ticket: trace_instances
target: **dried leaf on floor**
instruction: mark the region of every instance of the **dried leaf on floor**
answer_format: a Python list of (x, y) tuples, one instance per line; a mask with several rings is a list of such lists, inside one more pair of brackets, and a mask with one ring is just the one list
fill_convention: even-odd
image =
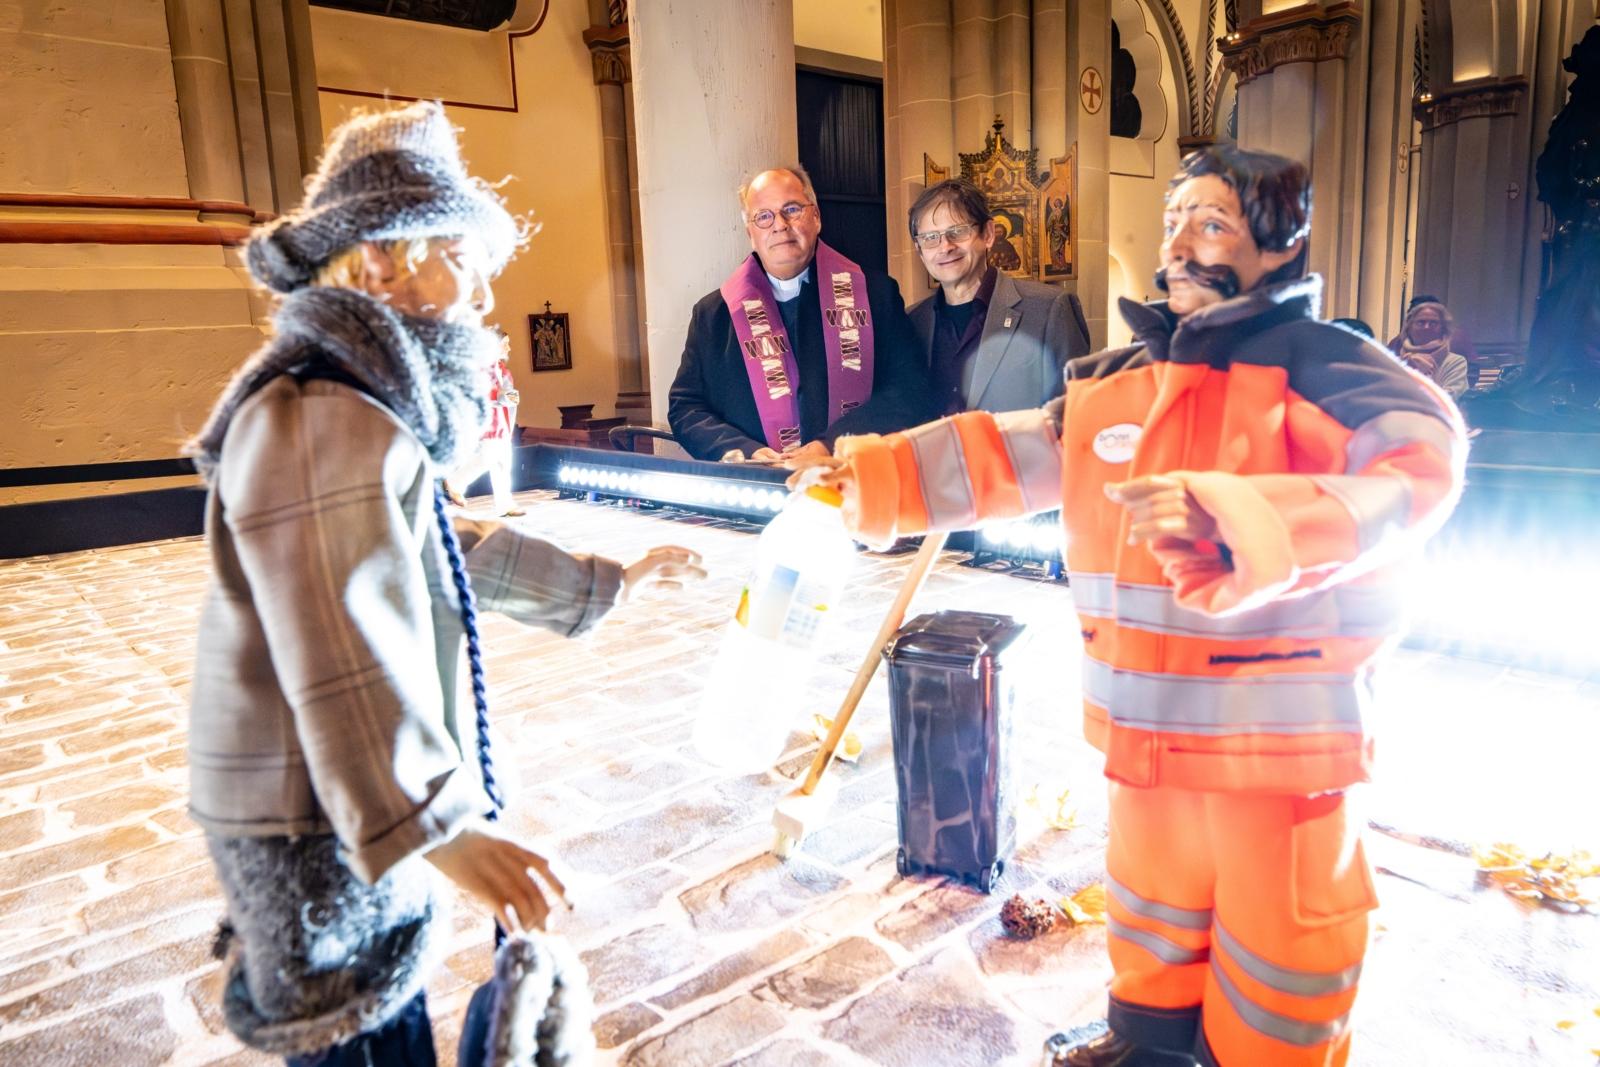
[(1553, 852), (1531, 856), (1514, 844), (1498, 843), (1472, 850), (1480, 877), (1499, 886), (1511, 897), (1530, 903), (1542, 904), (1569, 911), (1580, 911), (1600, 907), (1600, 863), (1586, 851), (1580, 850), (1564, 854)]
[[(851, 763), (857, 763), (863, 750), (862, 742), (856, 734), (847, 730), (841, 739), (835, 751), (835, 758)], [(818, 714), (814, 716), (814, 736), (819, 742), (823, 742), (832, 728), (834, 720)]]
[(1070, 897), (1061, 898), (1058, 904), (1074, 926), (1090, 924), (1105, 924), (1107, 907), (1105, 887), (1103, 883), (1096, 883), (1080, 890)]
[[(1580, 1044), (1593, 1045), (1600, 1037), (1600, 1022), (1595, 1021), (1600, 1018), (1600, 1005), (1593, 1009), (1593, 1018), (1562, 1019), (1553, 1024), (1556, 1030), (1567, 1035)], [(1590, 1047), (1589, 1054), (1600, 1058), (1600, 1047)]]
[(1060, 831), (1069, 831), (1077, 827), (1077, 809), (1069, 805), (1071, 789), (1063, 789), (1059, 791), (1045, 791), (1041, 784), (1035, 783), (1030, 789), (1025, 799), (1026, 805), (1038, 813), (1047, 827)]

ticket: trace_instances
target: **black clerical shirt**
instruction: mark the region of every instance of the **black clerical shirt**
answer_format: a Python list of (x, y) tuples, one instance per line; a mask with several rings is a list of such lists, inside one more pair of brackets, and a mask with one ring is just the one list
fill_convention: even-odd
[(965, 398), (972, 373), (972, 364), (982, 334), (987, 311), (996, 282), (996, 269), (990, 266), (974, 299), (964, 304), (951, 305), (946, 302), (943, 287), (935, 297), (935, 322), (931, 350), (931, 374), (934, 391), (943, 414), (951, 414), (965, 410)]

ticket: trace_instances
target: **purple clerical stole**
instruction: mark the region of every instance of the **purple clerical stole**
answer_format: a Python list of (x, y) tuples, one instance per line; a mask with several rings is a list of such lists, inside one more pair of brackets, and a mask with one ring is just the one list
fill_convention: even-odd
[[(731, 314), (768, 447), (787, 453), (801, 446), (796, 360), (769, 280), (756, 254), (750, 255), (719, 289)], [(865, 277), (860, 267), (820, 241), (814, 258), (827, 360), (829, 424), (868, 399), (872, 389), (874, 348)]]

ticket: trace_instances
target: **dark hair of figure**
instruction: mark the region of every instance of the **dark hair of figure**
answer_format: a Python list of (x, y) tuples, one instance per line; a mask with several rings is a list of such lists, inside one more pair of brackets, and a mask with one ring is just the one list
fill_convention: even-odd
[(941, 204), (948, 205), (954, 215), (968, 223), (980, 227), (991, 218), (987, 195), (971, 182), (958, 179), (947, 179), (926, 188), (914, 202), (908, 214), (908, 227), (912, 237), (916, 238), (918, 220), (925, 214)]
[[(1189, 179), (1211, 174), (1223, 180), (1237, 195), (1255, 243), (1262, 251), (1279, 252), (1287, 250), (1297, 240), (1309, 237), (1312, 202), (1309, 170), (1301, 163), (1275, 154), (1243, 150), (1230, 145), (1214, 145), (1191, 153), (1181, 161), (1178, 173), (1169, 184), (1169, 192)], [(1306, 273), (1308, 242), (1295, 258), (1261, 280), (1264, 285), (1301, 278)]]

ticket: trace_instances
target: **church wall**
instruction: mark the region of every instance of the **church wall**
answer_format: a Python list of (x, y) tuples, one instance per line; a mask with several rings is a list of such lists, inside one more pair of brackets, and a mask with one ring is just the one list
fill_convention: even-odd
[(0, 109), (0, 191), (182, 197), (188, 193), (163, 0), (132, 0), (114, 5), (84, 4), (47, 5), (23, 0), (0, 0), (0, 99), (27, 104)]
[(881, 0), (800, 0), (794, 7), (794, 35), (797, 48), (807, 48), (865, 60), (881, 62), (884, 57), (883, 20)]
[[(221, 231), (242, 232), (251, 210), (205, 211), (182, 204), (195, 193), (184, 146), (174, 74), (176, 58), (164, 0), (126, 0), (115, 5), (0, 0), (0, 99), (21, 103), (0, 113), (0, 196), (48, 197), (31, 205), (0, 202), (0, 226), (12, 232), (0, 245), (0, 468), (51, 467), (177, 457), (183, 439), (197, 429), (232, 367), (262, 340), (236, 251), (219, 244)], [(211, 244), (132, 243), (108, 244), (27, 242), (18, 232), (41, 227), (58, 232), (98, 226), (154, 231)], [(0, 489), (0, 504), (156, 488), (191, 482), (190, 478)], [(219, 42), (184, 41), (197, 50)]]
[[(1176, 170), (1181, 155), (1177, 143), (1180, 130), (1179, 102), (1175, 80), (1183, 75), (1175, 69), (1165, 46), (1158, 48), (1147, 58), (1155, 64), (1164, 116), (1145, 115), (1141, 140), (1111, 137), (1111, 169), (1107, 207), (1109, 268), (1107, 303), (1107, 344), (1113, 347), (1129, 343), (1132, 336), (1118, 309), (1118, 299), (1123, 296), (1142, 302), (1162, 297), (1154, 284), (1162, 238), (1162, 207), (1168, 181)], [(1161, 38), (1149, 12), (1144, 11), (1142, 33), (1151, 35), (1158, 44)], [(1152, 144), (1145, 141), (1152, 124), (1161, 129)], [(1137, 77), (1142, 80), (1153, 74), (1141, 62)], [(1129, 37), (1135, 32), (1119, 18), (1118, 25)], [(1136, 49), (1136, 55), (1144, 57), (1144, 49)], [(1113, 11), (1124, 9), (1120, 3)]]
[[(330, 91), (336, 89), (442, 99), (458, 128), (470, 171), (493, 182), (510, 177), (500, 191), (515, 214), (532, 216), (541, 229), (495, 283), (496, 306), (489, 319), (511, 336), (513, 374), (522, 398), (517, 421), (530, 426), (559, 426), (558, 406), (593, 402), (595, 417), (611, 416), (618, 389), (603, 172), (602, 121), (590, 56), (581, 36), (589, 21), (585, 4), (553, 2), (538, 32), (508, 42), (506, 32), (482, 33), (313, 7), (313, 36), (324, 130), (329, 130), (355, 109), (382, 106), (381, 100)], [(528, 314), (542, 312), (545, 300), (570, 315), (572, 370), (532, 372)]]

